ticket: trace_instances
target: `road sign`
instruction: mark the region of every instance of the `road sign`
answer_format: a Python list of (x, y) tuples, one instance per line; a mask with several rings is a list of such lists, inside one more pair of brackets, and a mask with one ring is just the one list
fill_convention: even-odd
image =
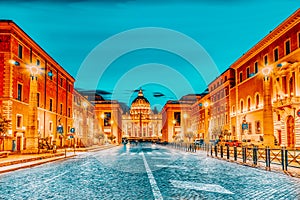
[(243, 123), (242, 126), (242, 130), (248, 130), (248, 123)]
[(297, 111), (297, 116), (300, 117), (300, 109), (298, 110)]

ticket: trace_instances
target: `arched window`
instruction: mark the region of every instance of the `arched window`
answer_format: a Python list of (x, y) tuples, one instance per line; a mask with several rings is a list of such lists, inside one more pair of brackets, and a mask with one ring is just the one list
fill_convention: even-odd
[(243, 108), (244, 110), (243, 105), (244, 107), (243, 102), (243, 100), (241, 100), (240, 105), (240, 110), (241, 108), (240, 113), (243, 113)]
[(256, 99), (255, 97), (256, 101), (256, 108), (258, 108), (259, 104), (259, 94), (256, 94)]
[(289, 90), (290, 94), (289, 92), (291, 98), (292, 97), (294, 96), (294, 83), (293, 78), (290, 78), (289, 83)]
[(250, 111), (251, 103), (251, 101), (250, 96), (247, 100), (247, 110)]

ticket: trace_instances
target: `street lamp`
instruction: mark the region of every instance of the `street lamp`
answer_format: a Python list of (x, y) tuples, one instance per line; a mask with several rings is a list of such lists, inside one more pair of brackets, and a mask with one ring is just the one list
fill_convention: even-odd
[(206, 102), (204, 104), (204, 124), (205, 138), (205, 142), (208, 143), (209, 143), (208, 127), (208, 108), (209, 104), (210, 103)]
[(271, 99), (271, 85), (270, 87), (271, 80), (271, 76), (270, 76), (272, 69), (271, 67), (266, 67), (262, 69), (262, 74), (264, 75), (263, 80), (263, 90), (264, 88), (263, 100), (264, 104), (263, 109), (263, 144), (266, 146), (274, 146), (274, 132), (273, 117)]
[(176, 137), (175, 130), (175, 125), (177, 122), (175, 119), (172, 121), (173, 125), (173, 140), (175, 140), (175, 135)]
[[(38, 75), (40, 71), (40, 67), (33, 65), (26, 65), (30, 72), (30, 85), (29, 102), (28, 123), (28, 131), (26, 135), (26, 152), (29, 153), (38, 153), (39, 149), (39, 136), (37, 126), (37, 83)], [(9, 60), (9, 63), (16, 66), (20, 66), (20, 62), (13, 60)]]
[(38, 140), (37, 121), (37, 82), (39, 70), (40, 69), (36, 66), (32, 65), (28, 66), (28, 67), (30, 71), (30, 90), (29, 103), (28, 122), (28, 131), (26, 139), (26, 151), (30, 153), (37, 153), (38, 151)]

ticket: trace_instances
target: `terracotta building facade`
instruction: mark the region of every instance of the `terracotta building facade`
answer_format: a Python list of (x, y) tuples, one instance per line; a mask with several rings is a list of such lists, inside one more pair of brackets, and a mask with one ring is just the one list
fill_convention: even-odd
[[(67, 134), (73, 125), (72, 110), (74, 78), (69, 74), (36, 43), (19, 27), (13, 21), (3, 20), (0, 23), (0, 107), (2, 116), (11, 121), (9, 129), (6, 133), (1, 133), (1, 149), (29, 153), (37, 151), (39, 139), (45, 139), (50, 144), (55, 144), (63, 147)], [(57, 130), (59, 124), (62, 128), (59, 133)]]

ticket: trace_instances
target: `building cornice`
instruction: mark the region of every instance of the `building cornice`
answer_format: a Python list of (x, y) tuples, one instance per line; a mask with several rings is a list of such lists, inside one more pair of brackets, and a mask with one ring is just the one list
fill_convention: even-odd
[(244, 54), (238, 60), (233, 63), (230, 67), (231, 68), (237, 69), (238, 68), (247, 62), (255, 56), (257, 55), (268, 46), (273, 43), (273, 42), (284, 34), (297, 24), (300, 22), (300, 9), (296, 11), (289, 17), (285, 20), (278, 26), (261, 40), (254, 46)]

